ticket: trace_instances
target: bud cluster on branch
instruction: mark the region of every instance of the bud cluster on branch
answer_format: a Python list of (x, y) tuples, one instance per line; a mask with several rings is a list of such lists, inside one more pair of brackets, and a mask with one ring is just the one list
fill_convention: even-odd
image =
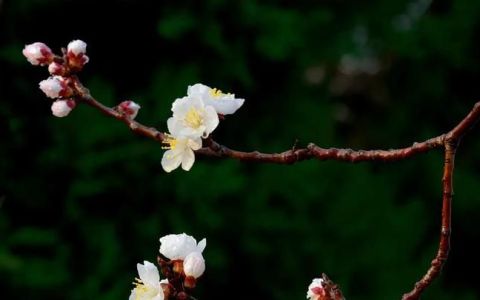
[[(128, 300), (181, 300), (194, 299), (191, 294), (196, 285), (198, 278), (205, 272), (205, 262), (202, 253), (206, 246), (206, 239), (204, 239), (197, 244), (196, 240), (192, 237), (184, 233), (182, 234), (172, 234), (160, 238), (161, 245), (159, 251), (159, 255), (157, 260), (160, 267), (160, 272), (155, 265), (147, 261), (142, 264), (137, 264), (137, 270), (140, 278), (135, 278), (134, 287)], [(160, 273), (165, 278), (160, 281)]]
[[(245, 152), (231, 149), (214, 141), (211, 135), (225, 115), (232, 114), (243, 105), (245, 99), (238, 99), (232, 94), (201, 84), (195, 84), (187, 87), (187, 95), (174, 101), (172, 105), (172, 116), (167, 121), (168, 133), (163, 133), (152, 127), (146, 126), (134, 120), (140, 108), (137, 103), (127, 100), (112, 108), (105, 106), (94, 98), (76, 75), (90, 59), (86, 55), (86, 45), (83, 41), (75, 40), (70, 43), (66, 49), (62, 49), (62, 56), (54, 55), (49, 47), (39, 42), (25, 46), (23, 53), (32, 65), (48, 66), (51, 77), (39, 83), (40, 89), (50, 98), (55, 100), (52, 105), (52, 113), (58, 117), (67, 116), (77, 103), (84, 103), (107, 115), (123, 122), (133, 131), (163, 144), (163, 148), (168, 150), (164, 153), (161, 163), (167, 173), (181, 166), (185, 170), (189, 171), (195, 160), (195, 154), (219, 158), (232, 158), (245, 161), (265, 162), (283, 164), (291, 164), (309, 159), (344, 161), (348, 162), (375, 161), (390, 162), (404, 159), (442, 147), (444, 152), (442, 207), (440, 238), (437, 252), (428, 269), (421, 279), (416, 282), (412, 290), (402, 296), (402, 300), (416, 300), (440, 273), (450, 251), (451, 219), (451, 206), (453, 194), (453, 174), (455, 153), (463, 136), (480, 118), (480, 102), (476, 103), (470, 112), (450, 131), (404, 148), (384, 150), (360, 150), (329, 148), (322, 148), (312, 143), (303, 149), (297, 147), (278, 153)], [(206, 268), (202, 253), (206, 245), (205, 239), (197, 243), (195, 239), (185, 234), (166, 236), (160, 239), (161, 245), (158, 261), (162, 275), (167, 278), (160, 280), (160, 271), (149, 261), (137, 265), (139, 277), (136, 281), (129, 300), (195, 299), (189, 295)], [(307, 291), (307, 298), (311, 300), (340, 300), (344, 299), (340, 289), (324, 275), (313, 280)]]

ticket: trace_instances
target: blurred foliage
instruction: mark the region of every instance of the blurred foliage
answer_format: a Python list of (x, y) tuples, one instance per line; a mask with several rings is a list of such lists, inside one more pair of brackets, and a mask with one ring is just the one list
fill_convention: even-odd
[[(477, 98), (480, 69), (480, 1), (465, 0), (289, 1), (144, 1), (0, 0), (0, 233), (0, 290), (4, 299), (127, 299), (136, 270), (135, 263), (155, 259), (161, 235), (184, 232), (209, 240), (206, 255), (208, 269), (197, 294), (200, 299), (303, 299), (310, 280), (324, 271), (341, 286), (348, 299), (399, 299), (425, 271), (436, 250), (440, 212), (442, 155), (440, 151), (393, 164), (356, 164), (311, 161), (285, 166), (199, 158), (191, 172), (164, 173), (159, 163), (163, 152), (158, 144), (131, 134), (125, 126), (81, 105), (66, 119), (55, 119), (50, 114), (48, 101), (37, 88), (37, 82), (47, 77), (45, 69), (31, 67), (20, 54), (24, 44), (43, 40), (57, 50), (76, 37), (87, 41), (91, 60), (80, 77), (96, 97), (109, 106), (129, 97), (143, 105), (138, 120), (164, 130), (172, 100), (185, 94), (187, 85), (202, 82), (248, 99), (240, 112), (227, 118), (215, 132), (215, 138), (226, 145), (243, 150), (280, 151), (313, 142), (326, 147), (379, 148), (400, 147), (447, 131), (466, 113)], [(480, 129), (473, 130), (458, 152), (455, 185), (453, 250), (442, 276), (425, 295), (425, 299), (480, 299), (477, 277), (480, 206)]]

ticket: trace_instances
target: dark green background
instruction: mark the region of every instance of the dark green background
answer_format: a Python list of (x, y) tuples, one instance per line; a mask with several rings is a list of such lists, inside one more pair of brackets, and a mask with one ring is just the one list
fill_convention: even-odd
[[(0, 294), (2, 299), (127, 299), (136, 273), (135, 263), (155, 259), (161, 235), (184, 232), (209, 240), (206, 251), (207, 269), (196, 295), (200, 299), (303, 299), (310, 280), (324, 271), (341, 286), (348, 299), (398, 299), (423, 274), (436, 250), (440, 220), (442, 152), (436, 151), (397, 163), (363, 163), (354, 165), (338, 162), (309, 161), (287, 166), (199, 158), (190, 172), (165, 173), (159, 164), (164, 150), (157, 143), (131, 134), (125, 126), (82, 105), (62, 120), (51, 116), (49, 101), (38, 88), (38, 82), (49, 76), (44, 68), (30, 66), (20, 53), (25, 44), (43, 40), (56, 51), (77, 37), (86, 41), (91, 60), (80, 77), (96, 97), (109, 106), (130, 98), (143, 105), (137, 120), (165, 131), (172, 101), (184, 95), (189, 84), (201, 82), (248, 99), (237, 114), (228, 117), (214, 133), (216, 141), (243, 150), (282, 151), (291, 148), (297, 138), (299, 147), (314, 142), (325, 147), (379, 148), (402, 147), (446, 131), (459, 121), (480, 97), (480, 0), (432, 1), (419, 0), (335, 1), (106, 1), (4, 0), (0, 7)], [(470, 132), (458, 152), (455, 176), (453, 250), (443, 274), (426, 293), (424, 299), (480, 299), (478, 275), (480, 200), (480, 128)], [(351, 71), (352, 63), (361, 67)]]

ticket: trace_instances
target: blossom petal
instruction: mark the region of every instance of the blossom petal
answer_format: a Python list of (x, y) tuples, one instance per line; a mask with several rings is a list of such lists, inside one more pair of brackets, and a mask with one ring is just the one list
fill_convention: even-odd
[(202, 139), (198, 137), (199, 138), (192, 139), (188, 139), (187, 146), (193, 150), (199, 150), (202, 146)]
[(136, 294), (136, 289), (132, 289), (131, 293), (129, 297), (129, 300), (135, 300), (137, 299)]
[(172, 260), (181, 259), (182, 261), (185, 257), (196, 249), (197, 245), (196, 241), (193, 237), (183, 233), (181, 234), (172, 234), (161, 237), (160, 240), (161, 245), (160, 246), (159, 252), (163, 255)]
[(197, 247), (197, 251), (201, 253), (202, 253), (206, 246), (206, 238), (202, 239), (198, 244)]
[(151, 299), (154, 300), (163, 300), (164, 298), (164, 296), (163, 291), (160, 291), (159, 294), (158, 294), (153, 298)]
[(192, 97), (188, 97), (190, 100), (188, 104), (189, 104), (191, 108), (192, 106), (196, 109), (198, 110), (202, 110), (203, 109), (205, 105), (202, 99), (202, 97), (198, 96), (194, 96)]
[(206, 130), (206, 126), (202, 125), (197, 128), (186, 127), (182, 127), (179, 131), (179, 136), (182, 136), (194, 139), (202, 136)]
[(182, 161), (182, 156), (177, 153), (171, 150), (167, 150), (164, 154), (162, 158), (161, 164), (164, 170), (168, 173), (179, 167)]
[(159, 283), (160, 279), (159, 272), (156, 266), (148, 261), (144, 261), (144, 264), (137, 264), (137, 268), (139, 275), (140, 278), (144, 284), (155, 287)]
[(200, 83), (198, 83), (191, 86), (188, 86), (187, 93), (188, 97), (189, 96), (199, 95), (202, 96), (210, 91), (210, 87)]
[(172, 136), (177, 137), (181, 136), (180, 135), (181, 130), (184, 128), (182, 125), (180, 120), (176, 118), (172, 117), (170, 117), (167, 121), (167, 125), (168, 129)]
[(205, 113), (206, 115), (204, 121), (205, 119), (205, 132), (207, 135), (211, 133), (218, 126), (219, 122), (218, 114), (217, 113), (214, 107), (210, 106), (206, 106), (208, 107), (205, 107)]
[(218, 114), (221, 114), (226, 115), (235, 113), (244, 103), (245, 99), (233, 98), (235, 99), (222, 98), (224, 99), (211, 99), (205, 100), (205, 104), (208, 105), (212, 105), (215, 109)]
[(190, 170), (193, 165), (195, 160), (195, 156), (193, 151), (190, 149), (186, 149), (182, 158), (182, 164), (181, 162), (182, 168), (183, 170), (188, 171)]
[(178, 98), (172, 103), (172, 107), (171, 109), (173, 113), (173, 117), (182, 119), (188, 111), (190, 108), (189, 101), (190, 103), (190, 98), (188, 97), (184, 97), (182, 98)]

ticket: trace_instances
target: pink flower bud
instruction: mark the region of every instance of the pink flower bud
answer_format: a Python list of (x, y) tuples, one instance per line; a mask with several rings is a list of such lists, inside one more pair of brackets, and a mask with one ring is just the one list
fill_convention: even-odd
[(67, 52), (71, 52), (75, 55), (77, 56), (81, 54), (85, 54), (86, 52), (86, 50), (87, 44), (81, 40), (74, 40), (69, 43), (67, 47)]
[(132, 101), (128, 100), (121, 102), (118, 106), (118, 111), (129, 116), (132, 119), (134, 119), (137, 115), (140, 108), (141, 108), (140, 105)]
[(46, 65), (50, 63), (53, 59), (53, 54), (51, 50), (48, 46), (43, 43), (39, 42), (37, 42), (32, 44), (26, 45), (22, 52), (23, 54), (32, 65)]
[(64, 117), (68, 115), (73, 109), (76, 105), (75, 101), (71, 99), (66, 99), (68, 100), (58, 100), (54, 102), (53, 103), (51, 107), (52, 112), (54, 116), (59, 117)]
[(193, 252), (188, 255), (185, 258), (183, 267), (185, 275), (188, 277), (189, 276), (196, 278), (200, 277), (204, 272), (206, 267), (205, 266), (205, 261), (201, 253), (199, 252)]
[(48, 70), (50, 74), (55, 75), (64, 75), (65, 73), (65, 68), (62, 64), (55, 62), (53, 62), (49, 64)]
[(61, 97), (68, 97), (72, 95), (72, 91), (70, 87), (68, 87), (68, 85), (65, 78), (64, 78), (60, 76), (54, 76), (40, 82), (39, 85), (40, 89), (46, 94), (46, 96), (53, 99)]
[(75, 41), (70, 42), (67, 47), (67, 55), (69, 64), (71, 68), (75, 70), (79, 70), (82, 69), (85, 64), (89, 62), (89, 58), (86, 54), (86, 50), (87, 44), (84, 42), (80, 40), (73, 40)]

